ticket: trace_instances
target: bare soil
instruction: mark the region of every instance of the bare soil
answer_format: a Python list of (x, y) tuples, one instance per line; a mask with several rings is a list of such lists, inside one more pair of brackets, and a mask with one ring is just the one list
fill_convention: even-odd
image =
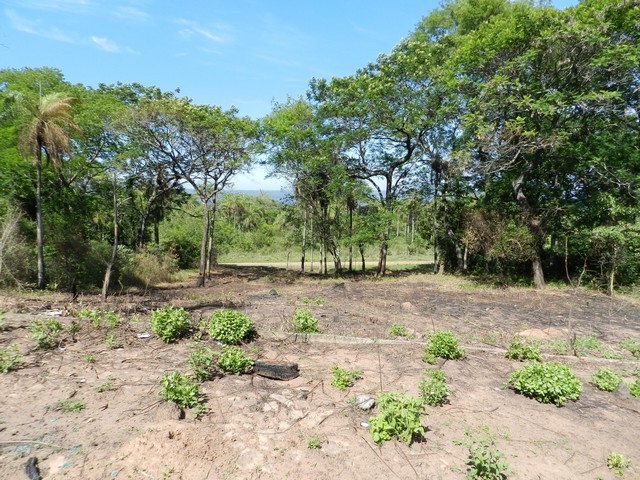
[[(20, 368), (0, 376), (0, 479), (26, 479), (26, 460), (36, 456), (43, 479), (414, 479), (465, 479), (467, 451), (460, 443), (466, 429), (485, 424), (496, 437), (496, 449), (504, 454), (513, 479), (620, 479), (606, 466), (608, 452), (619, 452), (632, 460), (623, 478), (640, 478), (640, 401), (623, 388), (614, 393), (598, 391), (588, 380), (601, 367), (613, 368), (631, 382), (640, 362), (619, 347), (620, 340), (640, 337), (640, 304), (629, 299), (570, 289), (499, 289), (482, 287), (465, 280), (421, 274), (397, 274), (388, 279), (354, 278), (331, 279), (270, 267), (220, 267), (208, 287), (196, 289), (191, 282), (140, 292), (124, 292), (101, 304), (97, 296), (81, 295), (74, 302), (65, 294), (7, 293), (0, 296), (0, 308), (6, 310), (4, 331), (0, 332), (0, 349), (16, 342), (24, 356)], [(157, 337), (139, 338), (139, 334), (151, 331), (148, 318), (152, 309), (168, 305), (186, 308), (196, 321), (223, 307), (237, 309), (251, 317), (259, 335), (242, 348), (252, 357), (299, 363), (300, 377), (286, 382), (250, 375), (220, 377), (201, 385), (208, 410), (196, 420), (190, 411), (181, 421), (179, 410), (160, 399), (158, 380), (164, 371), (188, 372), (186, 361), (195, 341), (193, 337), (165, 345)], [(451, 393), (448, 405), (428, 408), (422, 419), (426, 435), (409, 446), (395, 440), (376, 446), (364, 424), (374, 412), (361, 411), (351, 401), (357, 394), (396, 390), (415, 396), (425, 368), (443, 369)], [(540, 339), (546, 358), (567, 364), (584, 385), (580, 399), (560, 407), (541, 404), (504, 387), (510, 373), (523, 364), (505, 359), (504, 349), (519, 332)], [(83, 321), (76, 340), (47, 351), (36, 350), (28, 325), (53, 314), (66, 326), (82, 306), (118, 311), (125, 321), (115, 332), (115, 349), (106, 345), (107, 330)], [(437, 330), (452, 330), (468, 352), (463, 360), (441, 362), (434, 368), (421, 362), (425, 334)], [(308, 337), (287, 333), (295, 308), (308, 307), (319, 320), (323, 335)], [(363, 378), (344, 393), (330, 385), (333, 365), (363, 371)], [(578, 339), (591, 336), (598, 338), (601, 347), (574, 352), (570, 344), (574, 334)], [(405, 326), (413, 338), (393, 339), (387, 331), (394, 322)], [(87, 405), (80, 412), (62, 412), (58, 403), (67, 399)], [(220, 345), (205, 337), (199, 342), (219, 351)], [(320, 439), (320, 449), (307, 448), (312, 436)], [(99, 394), (96, 388), (109, 383), (112, 388)]]

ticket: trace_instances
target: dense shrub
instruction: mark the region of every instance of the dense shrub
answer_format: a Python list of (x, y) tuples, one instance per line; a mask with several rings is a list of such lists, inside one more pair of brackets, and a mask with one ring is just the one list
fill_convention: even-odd
[(172, 342), (181, 338), (187, 333), (190, 327), (190, 318), (188, 313), (182, 308), (177, 309), (173, 307), (167, 307), (152, 311), (151, 318), (151, 324), (153, 331), (157, 334), (160, 339), (167, 343)]
[(222, 310), (214, 312), (211, 316), (208, 328), (208, 332), (211, 338), (227, 344), (238, 344), (247, 338), (253, 330), (253, 324), (250, 318), (239, 312), (232, 310)]
[(541, 363), (537, 361), (531, 361), (522, 368), (513, 372), (509, 377), (508, 383), (515, 391), (524, 395), (535, 399), (541, 403), (552, 403), (560, 407), (569, 400), (577, 400), (582, 390), (582, 384), (566, 366), (558, 363), (553, 362)]

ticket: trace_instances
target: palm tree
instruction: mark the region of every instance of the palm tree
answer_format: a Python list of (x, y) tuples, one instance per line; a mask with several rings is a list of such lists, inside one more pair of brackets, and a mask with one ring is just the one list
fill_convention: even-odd
[(44, 289), (46, 285), (45, 269), (43, 251), (42, 192), (42, 159), (44, 154), (47, 162), (57, 166), (63, 152), (71, 157), (71, 143), (68, 130), (79, 130), (72, 117), (72, 105), (75, 99), (60, 93), (55, 93), (41, 96), (36, 104), (31, 108), (26, 107), (29, 112), (29, 119), (23, 128), (20, 140), (21, 149), (25, 157), (31, 157), (36, 171), (36, 227), (38, 278), (37, 285), (39, 289)]

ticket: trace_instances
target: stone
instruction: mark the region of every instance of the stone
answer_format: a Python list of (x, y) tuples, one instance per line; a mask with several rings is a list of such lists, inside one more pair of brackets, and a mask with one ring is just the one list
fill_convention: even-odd
[(366, 411), (370, 410), (374, 407), (376, 403), (374, 398), (369, 395), (361, 394), (355, 397), (355, 404), (361, 409)]
[(185, 411), (172, 402), (161, 402), (157, 408), (155, 417), (156, 421), (164, 421), (183, 420), (185, 417)]

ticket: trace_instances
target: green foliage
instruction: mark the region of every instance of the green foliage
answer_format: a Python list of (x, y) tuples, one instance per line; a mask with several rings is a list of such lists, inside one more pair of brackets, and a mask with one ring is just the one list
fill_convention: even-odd
[(318, 321), (307, 308), (296, 308), (294, 316), (292, 320), (292, 331), (298, 333), (304, 333), (309, 334), (320, 333), (321, 331), (318, 325)]
[(188, 313), (182, 308), (175, 308), (170, 306), (152, 311), (151, 316), (151, 323), (152, 329), (163, 342), (168, 343), (178, 340), (183, 337), (188, 331), (190, 327), (190, 318)]
[(389, 335), (395, 337), (408, 338), (409, 334), (404, 326), (400, 324), (396, 323), (394, 323), (389, 327), (388, 332)]
[(516, 337), (512, 341), (506, 353), (506, 358), (513, 360), (517, 360), (521, 361), (528, 360), (539, 360), (540, 356), (539, 347), (535, 344), (531, 344), (520, 338)]
[(94, 355), (90, 354), (86, 354), (84, 358), (85, 362), (91, 364), (95, 363), (96, 359)]
[(117, 314), (112, 311), (108, 311), (103, 314), (103, 320), (106, 327), (106, 328), (111, 329), (115, 329), (120, 324), (121, 320)]
[(137, 251), (126, 256), (127, 261), (122, 267), (122, 280), (124, 284), (146, 288), (163, 283), (172, 281), (178, 269), (176, 256), (170, 251), (158, 251), (151, 248)]
[(197, 349), (189, 355), (187, 363), (193, 374), (193, 376), (197, 381), (202, 382), (209, 380), (213, 377), (216, 371), (216, 364), (217, 356), (211, 349), (204, 347), (197, 347)]
[(535, 399), (541, 403), (552, 403), (560, 407), (569, 400), (578, 400), (583, 385), (566, 366), (555, 362), (541, 363), (533, 360), (521, 368), (511, 373), (507, 383), (517, 392)]
[(636, 381), (628, 385), (629, 392), (636, 398), (640, 398), (640, 378), (635, 380)]
[(577, 355), (583, 354), (585, 350), (598, 351), (601, 349), (601, 344), (599, 340), (594, 336), (587, 336), (585, 337), (576, 337), (572, 341), (573, 347), (575, 350)]
[(475, 429), (465, 429), (464, 440), (459, 443), (469, 449), (466, 463), (468, 467), (467, 479), (471, 480), (503, 480), (509, 472), (509, 467), (507, 462), (503, 460), (504, 456), (495, 447), (495, 437), (491, 433), (485, 424)]
[(93, 309), (84, 308), (77, 312), (77, 315), (79, 318), (88, 319), (93, 327), (96, 328), (100, 326), (101, 314), (99, 310)]
[(424, 404), (422, 399), (413, 397), (397, 392), (381, 392), (378, 398), (378, 406), (379, 412), (377, 416), (369, 418), (369, 429), (374, 443), (378, 444), (396, 437), (405, 443), (410, 444), (416, 435), (424, 436), (424, 428), (421, 423), (420, 417), (424, 410)]
[(110, 349), (113, 349), (118, 347), (118, 345), (114, 332), (109, 332), (105, 338), (103, 342), (106, 347)]
[(11, 371), (16, 369), (20, 363), (22, 356), (20, 353), (16, 344), (11, 344), (5, 349), (0, 349), (0, 373), (7, 373)]
[(198, 384), (193, 383), (190, 377), (181, 375), (179, 372), (167, 372), (162, 375), (160, 382), (161, 388), (160, 395), (164, 400), (172, 402), (182, 408), (193, 408), (202, 403), (202, 400)]
[(362, 372), (355, 370), (348, 370), (339, 368), (338, 365), (334, 365), (331, 369), (332, 377), (331, 385), (337, 388), (341, 391), (345, 391), (348, 387), (352, 387), (355, 381), (362, 378)]
[(32, 336), (36, 343), (36, 349), (50, 349), (60, 344), (61, 340), (61, 335), (63, 331), (63, 325), (57, 320), (53, 319), (49, 319), (44, 321), (40, 320), (36, 320), (31, 323), (29, 329), (32, 334)]
[(218, 360), (218, 367), (220, 371), (227, 373), (231, 373), (239, 375), (245, 373), (252, 364), (252, 359), (246, 355), (241, 348), (234, 346), (223, 346), (223, 351)]
[(607, 465), (609, 469), (613, 470), (616, 475), (623, 476), (625, 472), (624, 471), (631, 465), (631, 461), (628, 458), (621, 454), (616, 452), (610, 452), (607, 457)]
[(98, 393), (102, 393), (110, 391), (115, 390), (114, 383), (113, 383), (115, 379), (113, 376), (108, 376), (107, 379), (108, 381), (95, 387), (95, 391)]
[(307, 444), (307, 448), (312, 449), (321, 449), (321, 441), (319, 437), (317, 436), (313, 436), (308, 439)]
[(78, 413), (86, 408), (86, 404), (81, 401), (73, 401), (70, 399), (65, 399), (67, 400), (62, 400), (58, 402), (56, 409), (61, 411), (65, 413)]
[(234, 310), (224, 310), (214, 312), (211, 316), (208, 328), (208, 332), (210, 337), (226, 344), (237, 344), (241, 342), (249, 336), (253, 330), (253, 324), (250, 318), (243, 314)]
[(464, 357), (465, 353), (464, 349), (458, 346), (458, 341), (451, 331), (441, 331), (430, 334), (428, 337), (428, 344), (425, 349), (422, 359), (426, 362), (431, 364), (435, 364), (437, 358), (449, 359), (450, 360), (459, 359)]
[(449, 394), (449, 392), (445, 382), (445, 374), (440, 370), (430, 370), (427, 375), (428, 378), (421, 380), (418, 386), (421, 398), (430, 406), (442, 406), (445, 402)]
[(634, 338), (629, 338), (620, 342), (620, 347), (631, 352), (632, 355), (637, 358), (640, 358), (640, 339)]
[(622, 380), (621, 376), (615, 372), (607, 368), (601, 368), (594, 373), (591, 378), (591, 382), (600, 390), (610, 392), (616, 389), (619, 384)]
[(313, 298), (303, 297), (301, 300), (303, 304), (307, 305), (312, 303), (317, 305), (320, 306), (324, 305), (325, 301), (320, 297)]

